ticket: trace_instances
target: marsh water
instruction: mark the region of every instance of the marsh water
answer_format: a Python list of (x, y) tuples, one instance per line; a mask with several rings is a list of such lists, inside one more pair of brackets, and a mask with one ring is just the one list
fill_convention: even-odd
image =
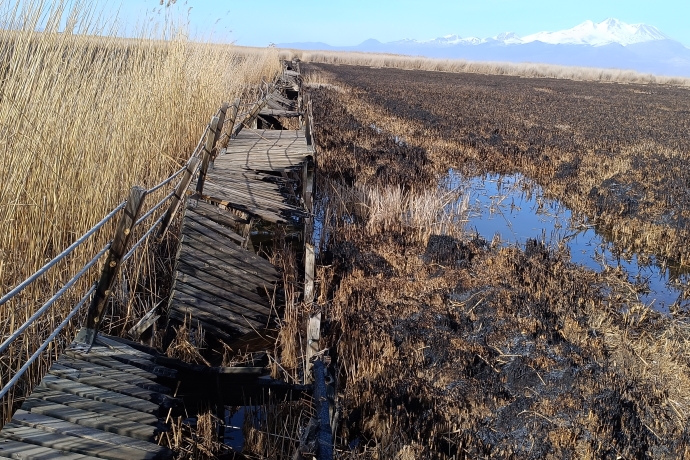
[(468, 232), (476, 232), (485, 239), (501, 245), (518, 244), (523, 245), (530, 237), (554, 245), (561, 241), (567, 245), (573, 262), (601, 272), (606, 267), (620, 267), (627, 275), (629, 280), (644, 286), (639, 296), (641, 301), (661, 312), (669, 312), (669, 306), (674, 305), (686, 307), (690, 302), (682, 300), (682, 292), (679, 286), (688, 282), (690, 275), (673, 269), (653, 257), (644, 257), (638, 254), (621, 254), (612, 242), (584, 219), (579, 218), (560, 202), (545, 198), (542, 190), (537, 184), (518, 174), (504, 176), (494, 175), (466, 178), (450, 169), (446, 184), (449, 188), (463, 188), (470, 196), (470, 206), (467, 227)]

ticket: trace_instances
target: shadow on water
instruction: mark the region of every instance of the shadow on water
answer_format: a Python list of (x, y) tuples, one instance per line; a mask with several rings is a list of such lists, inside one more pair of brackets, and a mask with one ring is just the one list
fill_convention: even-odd
[(682, 271), (673, 268), (652, 256), (645, 256), (638, 254), (622, 254), (609, 239), (584, 218), (578, 216), (558, 201), (545, 198), (541, 187), (521, 175), (491, 175), (467, 178), (450, 169), (447, 179), (449, 186), (465, 188), (470, 195), (470, 214), (466, 230), (477, 233), (487, 240), (505, 245), (517, 243), (523, 245), (530, 238), (537, 238), (549, 244), (565, 243), (570, 251), (572, 261), (598, 271), (603, 270), (606, 266), (619, 267), (626, 271), (629, 281), (646, 286), (639, 295), (641, 301), (659, 311), (668, 313), (671, 304), (687, 308), (690, 302), (682, 299), (682, 286), (690, 280), (688, 270)]

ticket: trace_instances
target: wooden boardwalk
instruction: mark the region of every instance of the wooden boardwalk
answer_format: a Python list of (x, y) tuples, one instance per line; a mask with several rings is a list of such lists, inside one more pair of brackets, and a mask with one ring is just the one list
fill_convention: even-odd
[(243, 247), (246, 237), (233, 230), (248, 223), (238, 213), (270, 223), (285, 223), (304, 214), (302, 209), (286, 202), (290, 193), (294, 193), (294, 179), (289, 178), (289, 171), (301, 170), (305, 161), (313, 155), (313, 149), (306, 141), (304, 130), (266, 130), (244, 129), (229, 145), (223, 154), (218, 156), (208, 171), (202, 194), (194, 196), (188, 200), (182, 225), (181, 240), (173, 292), (168, 315), (182, 322), (188, 315), (206, 330), (226, 341), (251, 332), (267, 329), (272, 311), (271, 298), (280, 279), (279, 271), (265, 259)]
[[(300, 122), (307, 129), (287, 130), (249, 129), (246, 116), (238, 127), (231, 126), (231, 138), (227, 147), (217, 152), (206, 149), (204, 164), (211, 166), (200, 172), (196, 192), (184, 201), (179, 246), (167, 314), (171, 320), (189, 321), (217, 338), (228, 342), (269, 328), (277, 312), (273, 302), (283, 276), (267, 259), (254, 252), (249, 240), (252, 225), (298, 224), (309, 221), (306, 202), (311, 203), (311, 186), (305, 188), (306, 178), (313, 182), (313, 151), (308, 123)], [(171, 387), (186, 387), (171, 361), (146, 353), (117, 338), (98, 335), (92, 348), (84, 347), (84, 337), (78, 337), (51, 367), (41, 382), (0, 432), (0, 458), (37, 459), (165, 459), (173, 457), (174, 452), (160, 444), (170, 411), (184, 403), (172, 394)], [(287, 70), (249, 117), (303, 117), (301, 98), (293, 100), (301, 86), (300, 74)], [(254, 379), (263, 372), (261, 368), (248, 368), (245, 374)], [(216, 143), (220, 130), (208, 134), (215, 136)], [(304, 198), (304, 190), (309, 190), (309, 198)], [(170, 368), (157, 364), (162, 361)]]
[(97, 341), (88, 353), (79, 349), (75, 342), (51, 367), (42, 381), (0, 432), (0, 458), (55, 460), (60, 459), (78, 460), (95, 458), (116, 460), (139, 459), (165, 459), (174, 457), (170, 449), (158, 445), (157, 438), (165, 424), (166, 410), (178, 402), (171, 396), (172, 390), (155, 381), (160, 377), (174, 380), (176, 371), (155, 364), (152, 356), (125, 345), (113, 338), (99, 335)]

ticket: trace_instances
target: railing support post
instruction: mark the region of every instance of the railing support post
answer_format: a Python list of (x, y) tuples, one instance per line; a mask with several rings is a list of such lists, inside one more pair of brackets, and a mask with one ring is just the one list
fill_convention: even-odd
[(228, 133), (227, 138), (232, 139), (237, 116), (239, 112), (240, 103), (240, 99), (238, 97), (233, 103), (230, 109), (230, 120)]
[(165, 234), (171, 223), (173, 218), (177, 211), (182, 201), (199, 162), (199, 158), (193, 157), (188, 163), (182, 179), (178, 185), (174, 194), (171, 202), (161, 223), (161, 226), (156, 237), (160, 240)]
[(215, 154), (212, 160), (215, 160), (215, 158), (218, 154), (218, 143), (221, 138), (222, 133), (224, 126), (225, 120), (229, 106), (228, 102), (224, 102), (221, 106), (219, 113), (217, 127), (214, 138), (213, 145), (215, 149)]
[(140, 212), (147, 190), (135, 185), (131, 190), (125, 209), (119, 221), (113, 241), (108, 252), (108, 256), (88, 311), (86, 327), (79, 337), (89, 347), (93, 344), (104, 315), (106, 304), (110, 296), (114, 281), (120, 269), (122, 259), (126, 252), (133, 228)]
[(314, 176), (314, 164), (312, 160), (304, 161), (302, 173), (302, 196), (303, 204), (306, 214), (304, 218), (303, 239), (305, 247), (305, 262), (304, 285), (304, 302), (309, 303), (313, 302), (314, 292), (315, 260), (314, 247), (312, 239), (313, 229), (313, 198)]
[(218, 129), (219, 117), (214, 116), (211, 120), (210, 124), (210, 128), (207, 134), (206, 141), (203, 149), (202, 162), (196, 188), (197, 193), (202, 194), (205, 181), (215, 141), (217, 129)]

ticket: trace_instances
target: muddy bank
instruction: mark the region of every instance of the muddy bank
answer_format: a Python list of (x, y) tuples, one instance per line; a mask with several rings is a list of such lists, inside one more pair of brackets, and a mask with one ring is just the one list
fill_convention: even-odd
[[(462, 163), (448, 154), (458, 145), (449, 139), (443, 149), (436, 135), (443, 131), (442, 116), (409, 103), (433, 84), (414, 80), (405, 94), (398, 84), (410, 74), (397, 75), (398, 83), (389, 85), (390, 99), (370, 94), (390, 77), (369, 69), (343, 68), (347, 81), (312, 88), (316, 141), (319, 148), (318, 196), (323, 215), (318, 301), (328, 328), (328, 342), (337, 372), (342, 425), (338, 434), (339, 458), (681, 458), (689, 455), (690, 374), (688, 368), (690, 328), (681, 315), (669, 318), (640, 304), (626, 275), (614, 269), (595, 272), (571, 263), (568, 252), (530, 239), (521, 247), (494, 247), (485, 239), (468, 237), (457, 218), (463, 209), (446, 210), (447, 196), (434, 195), (439, 179), (451, 166), (471, 170), (516, 169), (489, 154), (490, 149)], [(462, 129), (457, 112), (446, 128), (453, 132)], [(349, 91), (347, 84), (359, 84), (362, 90)], [(446, 85), (450, 98), (459, 91)], [(478, 112), (477, 119), (495, 113)]]

